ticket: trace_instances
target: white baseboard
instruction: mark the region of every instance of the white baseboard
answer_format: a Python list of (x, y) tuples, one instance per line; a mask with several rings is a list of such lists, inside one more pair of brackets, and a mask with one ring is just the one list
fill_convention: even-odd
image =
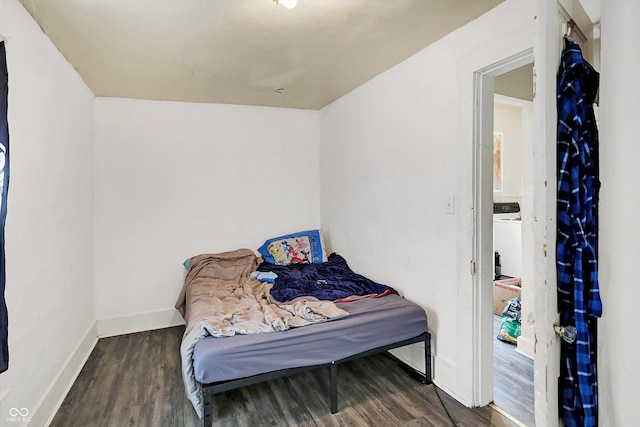
[(54, 417), (90, 355), (98, 340), (97, 335), (96, 321), (89, 328), (84, 336), (57, 375), (48, 389), (43, 395), (38, 403), (29, 423), (30, 426), (48, 426), (52, 421)]
[(88, 329), (84, 336), (61, 369), (48, 389), (41, 398), (30, 418), (29, 426), (48, 426), (52, 421), (66, 396), (93, 350), (99, 338), (183, 325), (184, 321), (180, 314), (174, 309), (168, 309), (159, 311), (134, 315), (97, 320)]
[(457, 365), (451, 361), (441, 356), (434, 354), (432, 367), (433, 383), (439, 388), (443, 390), (466, 407), (472, 407), (471, 403), (457, 394), (451, 386), (456, 384), (458, 374)]
[(174, 308), (152, 312), (142, 313), (133, 315), (100, 319), (97, 322), (97, 334), (99, 338), (103, 338), (107, 337), (171, 327), (185, 324), (184, 320), (178, 311)]
[(534, 359), (534, 342), (522, 336), (518, 337), (516, 351), (532, 360)]
[[(467, 407), (471, 407), (471, 403), (460, 397), (449, 385), (454, 384), (457, 377), (457, 365), (449, 360), (432, 353), (431, 355), (432, 361), (432, 381), (437, 387), (443, 390), (451, 396)], [(425, 369), (424, 358), (424, 343), (417, 343), (412, 345), (390, 350), (393, 355), (419, 372), (424, 373)]]
[(424, 343), (421, 342), (410, 345), (390, 350), (389, 352), (394, 356), (414, 369), (423, 374), (424, 374), (426, 369), (425, 364), (425, 354)]

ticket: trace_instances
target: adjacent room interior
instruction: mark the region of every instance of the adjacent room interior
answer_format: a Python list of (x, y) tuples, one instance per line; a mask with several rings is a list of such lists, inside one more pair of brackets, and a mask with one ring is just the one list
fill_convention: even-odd
[(534, 304), (533, 279), (533, 167), (532, 163), (533, 117), (533, 63), (495, 77), (494, 114), (493, 194), (494, 304), (492, 313), (494, 317), (494, 404), (530, 427), (534, 425), (534, 390), (533, 381), (534, 337), (532, 320)]

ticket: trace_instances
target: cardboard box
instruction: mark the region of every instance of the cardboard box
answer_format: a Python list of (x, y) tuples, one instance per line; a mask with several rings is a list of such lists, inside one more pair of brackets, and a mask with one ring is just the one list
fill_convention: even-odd
[(493, 292), (494, 308), (493, 310), (494, 314), (501, 316), (508, 300), (518, 297), (521, 293), (521, 278), (505, 278), (494, 281), (494, 288)]

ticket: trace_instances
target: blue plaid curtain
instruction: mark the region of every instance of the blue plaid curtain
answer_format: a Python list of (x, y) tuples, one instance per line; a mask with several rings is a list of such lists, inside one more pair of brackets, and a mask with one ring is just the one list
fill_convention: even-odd
[(8, 73), (6, 59), (5, 43), (0, 41), (0, 372), (5, 372), (8, 368), (8, 362), (9, 358), (8, 349), (8, 314), (4, 295), (6, 278), (5, 247), (5, 225), (7, 210), (7, 195), (9, 180), (9, 139), (7, 113), (8, 107)]

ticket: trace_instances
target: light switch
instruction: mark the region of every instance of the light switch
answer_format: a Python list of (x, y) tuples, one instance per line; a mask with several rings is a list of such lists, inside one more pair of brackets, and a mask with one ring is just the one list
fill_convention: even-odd
[(447, 198), (446, 203), (445, 213), (450, 214), (454, 214), (455, 210), (455, 196), (451, 196)]

